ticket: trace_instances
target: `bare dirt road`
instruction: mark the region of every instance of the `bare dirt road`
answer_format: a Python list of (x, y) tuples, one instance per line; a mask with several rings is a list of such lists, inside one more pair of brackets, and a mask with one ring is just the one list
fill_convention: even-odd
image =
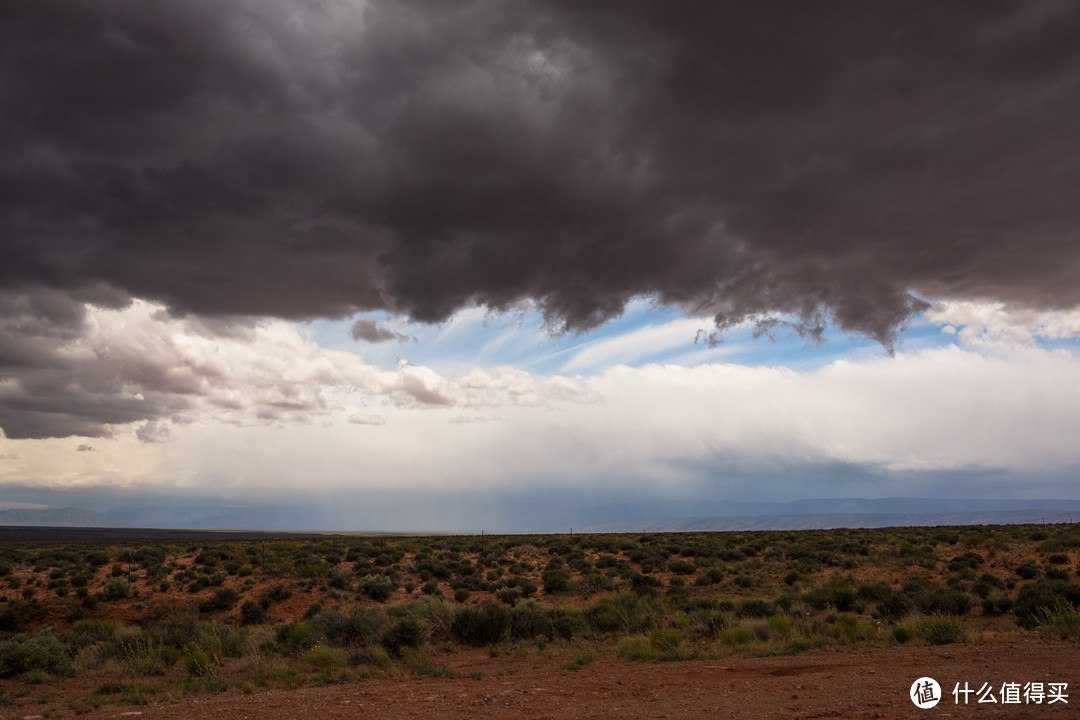
[[(605, 656), (572, 671), (566, 656), (490, 657), (478, 652), (446, 656), (457, 677), (376, 678), (324, 687), (187, 696), (176, 702), (136, 706), (103, 705), (81, 716), (91, 718), (217, 720), (309, 718), (352, 718), (396, 720), (407, 718), (529, 720), (659, 718), (671, 719), (736, 718), (751, 720), (766, 718), (1023, 718), (1027, 719), (1080, 717), (1080, 643), (1021, 642), (1010, 644), (835, 649), (782, 657), (754, 658), (733, 657), (716, 661), (632, 662)], [(913, 681), (924, 676), (935, 678), (942, 688), (938, 706), (920, 710), (908, 696)], [(1043, 683), (1043, 703), (1019, 696), (1020, 703), (1003, 703), (1004, 684)], [(70, 715), (59, 703), (17, 713), (14, 717)], [(1052, 702), (1050, 683), (1062, 684), (1067, 702)], [(958, 703), (952, 688), (965, 685), (974, 692)]]

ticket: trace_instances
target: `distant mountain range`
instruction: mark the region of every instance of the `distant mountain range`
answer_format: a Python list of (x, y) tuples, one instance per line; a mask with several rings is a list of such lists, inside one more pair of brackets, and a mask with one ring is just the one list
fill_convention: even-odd
[(636, 503), (607, 506), (586, 511), (581, 519), (593, 521), (578, 523), (583, 531), (606, 532), (653, 531), (700, 531), (912, 526), (1042, 523), (1069, 523), (1080, 520), (1080, 500), (1041, 499), (1033, 500), (943, 499), (913, 498), (849, 499), (818, 499), (789, 502), (740, 502), (728, 501), (693, 503)]
[(868, 528), (914, 526), (1031, 524), (1048, 523), (1070, 523), (1080, 520), (1080, 511), (1072, 512), (1033, 510), (1014, 511), (988, 511), (974, 512), (891, 514), (823, 514), (672, 518), (641, 523), (610, 523), (583, 528), (583, 532), (670, 532), (760, 530), (792, 530), (850, 528)]
[(560, 510), (541, 517), (535, 506), (514, 508), (502, 522), (502, 526), (425, 527), (341, 527), (323, 518), (317, 508), (255, 507), (246, 506), (119, 508), (101, 512), (74, 507), (41, 509), (27, 508), (0, 510), (0, 525), (48, 527), (158, 528), (228, 530), (321, 531), (362, 531), (403, 530), (413, 532), (478, 532), (483, 529), (505, 532), (564, 532), (572, 527), (577, 532), (705, 531), (949, 525), (1037, 523), (1068, 523), (1080, 521), (1080, 500), (1017, 500), (898, 498), (868, 499), (847, 498), (778, 502), (693, 501), (633, 502)]
[(282, 529), (289, 524), (289, 511), (284, 508), (238, 507), (169, 507), (147, 508), (119, 508), (102, 512), (72, 507), (52, 509), (31, 509), (21, 508), (0, 511), (0, 525), (68, 527), (224, 529), (235, 530)]

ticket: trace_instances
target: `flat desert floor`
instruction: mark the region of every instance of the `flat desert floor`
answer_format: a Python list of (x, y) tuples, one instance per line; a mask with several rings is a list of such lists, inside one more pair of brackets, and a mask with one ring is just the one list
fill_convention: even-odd
[[(701, 720), (707, 718), (904, 718), (921, 717), (1038, 719), (1080, 717), (1080, 643), (1031, 641), (1007, 644), (833, 649), (779, 657), (744, 658), (737, 656), (717, 661), (631, 662), (614, 657), (600, 657), (578, 669), (569, 669), (567, 656), (490, 657), (483, 651), (456, 652), (442, 658), (455, 672), (455, 677), (372, 678), (340, 685), (187, 696), (178, 700), (139, 706), (103, 705), (79, 715), (86, 718), (218, 720), (308, 718), (354, 718), (396, 720), (408, 718), (528, 720), (660, 718)], [(1003, 703), (1003, 685), (1067, 683), (1066, 702), (1050, 702), (1049, 692), (1039, 705), (1021, 695), (1018, 703)], [(918, 709), (908, 696), (913, 681), (927, 675), (940, 683), (942, 697), (936, 708)], [(20, 709), (13, 717), (67, 717), (72, 711), (61, 702)], [(958, 685), (974, 691), (957, 703), (952, 690)]]

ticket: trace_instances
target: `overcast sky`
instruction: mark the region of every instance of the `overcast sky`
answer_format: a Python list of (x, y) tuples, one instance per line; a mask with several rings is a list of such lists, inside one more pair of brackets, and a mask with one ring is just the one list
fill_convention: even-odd
[(405, 498), (386, 527), (439, 525), (432, 497), (547, 498), (554, 504), (676, 497), (790, 500), (809, 496), (1080, 497), (1080, 201), (1080, 5), (1073, 2), (414, 2), (8, 0), (0, 12), (0, 503), (121, 505), (127, 502), (317, 503), (355, 508), (374, 496)]

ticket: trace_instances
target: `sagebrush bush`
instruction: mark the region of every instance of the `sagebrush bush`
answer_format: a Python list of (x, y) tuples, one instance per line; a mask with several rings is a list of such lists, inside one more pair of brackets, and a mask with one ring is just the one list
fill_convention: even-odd
[(337, 669), (345, 667), (347, 658), (343, 650), (333, 648), (323, 645), (317, 645), (307, 651), (302, 655), (304, 662), (319, 670), (325, 671)]
[(188, 673), (196, 677), (205, 677), (211, 674), (212, 668), (207, 654), (201, 650), (196, 650), (184, 656), (183, 660), (184, 666)]
[(198, 610), (203, 613), (218, 612), (216, 611), (230, 610), (235, 606), (239, 599), (239, 595), (236, 591), (228, 588), (215, 591), (214, 595), (197, 603)]
[(650, 634), (650, 644), (658, 651), (665, 654), (674, 653), (677, 651), (683, 639), (682, 634), (674, 630), (666, 628), (654, 628)]
[(1080, 639), (1080, 608), (1058, 598), (1053, 605), (1038, 608), (1035, 614), (1036, 623), (1039, 628), (1045, 630), (1062, 639)]
[(967, 614), (973, 606), (974, 602), (970, 594), (961, 590), (949, 588), (937, 588), (930, 592), (921, 594), (915, 597), (915, 603), (921, 613), (932, 615), (943, 615), (962, 616)]
[(457, 613), (454, 619), (452, 629), (454, 637), (464, 644), (476, 646), (483, 646), (496, 644), (509, 637), (511, 624), (510, 609), (489, 602), (478, 608), (469, 607), (463, 608)]
[(721, 640), (730, 645), (743, 645), (749, 643), (753, 638), (752, 633), (745, 627), (740, 625), (727, 628), (721, 631), (720, 636)]
[(772, 615), (767, 620), (767, 627), (773, 633), (783, 638), (787, 638), (791, 635), (793, 622), (790, 617), (779, 615)]
[(966, 635), (961, 618), (955, 615), (941, 614), (933, 614), (922, 619), (918, 627), (918, 635), (929, 644), (934, 645), (950, 644), (962, 641)]
[(303, 650), (309, 649), (315, 645), (319, 639), (321, 633), (314, 625), (304, 623), (279, 626), (276, 633), (278, 643), (284, 653), (294, 655)]
[(842, 643), (854, 643), (866, 640), (872, 637), (872, 628), (859, 622), (858, 617), (847, 613), (840, 613), (832, 625), (832, 633), (834, 637)]
[(657, 651), (653, 646), (649, 638), (641, 635), (635, 635), (622, 640), (618, 646), (617, 653), (620, 657), (631, 660), (636, 660), (655, 659), (657, 655)]
[(127, 580), (121, 577), (112, 577), (105, 585), (101, 593), (101, 599), (108, 601), (118, 600), (131, 596), (131, 587)]
[(851, 583), (834, 581), (830, 580), (816, 585), (809, 589), (803, 596), (803, 600), (814, 609), (823, 610), (831, 607), (842, 612), (848, 612), (856, 609), (859, 598), (858, 590)]
[(64, 645), (57, 636), (50, 632), (44, 632), (33, 636), (23, 635), (16, 635), (0, 641), (0, 678), (13, 677), (36, 671), (56, 675), (73, 675), (73, 665)]
[(393, 655), (401, 656), (405, 648), (417, 648), (424, 644), (427, 638), (428, 631), (425, 625), (420, 619), (412, 617), (404, 617), (393, 622), (384, 634), (381, 640), (382, 646)]
[(1058, 608), (1066, 606), (1080, 608), (1080, 586), (1063, 580), (1042, 579), (1021, 589), (1017, 596), (1014, 611), (1018, 622), (1024, 629), (1033, 629), (1041, 623), (1043, 608)]
[(895, 626), (892, 630), (892, 637), (899, 643), (904, 644), (915, 638), (915, 631), (911, 628), (907, 626)]
[(377, 602), (384, 602), (390, 598), (394, 590), (396, 585), (393, 580), (383, 575), (369, 575), (364, 576), (361, 580), (359, 586), (360, 592), (366, 596)]
[(359, 608), (348, 615), (338, 610), (324, 610), (314, 617), (312, 621), (315, 626), (322, 629), (328, 641), (336, 645), (349, 646), (367, 645), (377, 641), (387, 623), (386, 613), (380, 609)]

